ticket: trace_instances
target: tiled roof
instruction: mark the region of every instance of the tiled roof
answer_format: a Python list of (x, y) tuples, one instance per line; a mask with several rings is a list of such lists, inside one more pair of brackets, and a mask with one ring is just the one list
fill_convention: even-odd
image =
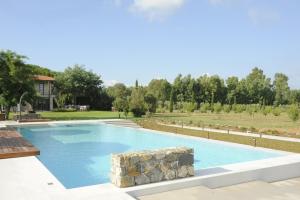
[(36, 75), (34, 78), (34, 80), (47, 81), (53, 81), (56, 80), (52, 77), (40, 75)]

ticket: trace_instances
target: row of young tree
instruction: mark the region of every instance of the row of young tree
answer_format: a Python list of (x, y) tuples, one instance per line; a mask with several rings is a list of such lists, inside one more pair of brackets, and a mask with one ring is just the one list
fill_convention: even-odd
[(262, 70), (256, 67), (245, 78), (241, 79), (234, 76), (230, 77), (225, 80), (216, 75), (212, 76), (204, 75), (194, 79), (191, 75), (183, 76), (179, 74), (171, 85), (166, 79), (153, 79), (148, 85), (144, 87), (136, 85), (135, 87), (127, 87), (123, 84), (119, 83), (113, 86), (108, 88), (108, 94), (114, 99), (113, 104), (117, 110), (122, 111), (124, 107), (131, 107), (139, 111), (137, 114), (148, 112), (155, 112), (157, 107), (162, 111), (168, 110), (172, 113), (174, 109), (182, 111), (187, 111), (191, 112), (195, 110), (213, 110), (216, 105), (226, 105), (230, 108), (236, 108), (236, 105), (257, 105), (261, 108), (265, 108), (265, 106), (272, 106), (276, 107), (289, 104), (294, 104), (299, 105), (300, 101), (300, 90), (291, 90), (288, 84), (288, 78), (285, 74), (279, 73), (275, 74), (273, 82), (264, 74)]

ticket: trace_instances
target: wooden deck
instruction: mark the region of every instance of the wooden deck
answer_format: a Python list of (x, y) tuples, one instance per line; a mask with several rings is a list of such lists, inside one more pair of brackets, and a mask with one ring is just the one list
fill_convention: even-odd
[(9, 128), (1, 128), (0, 131), (0, 159), (11, 158), (21, 157), (28, 156), (32, 156), (39, 155), (40, 151), (30, 143), (22, 137), (22, 135), (13, 129)]

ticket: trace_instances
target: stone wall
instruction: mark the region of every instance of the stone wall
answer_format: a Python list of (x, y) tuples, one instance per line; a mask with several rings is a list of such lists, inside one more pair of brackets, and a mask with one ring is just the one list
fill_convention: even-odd
[(119, 187), (127, 187), (169, 180), (194, 176), (194, 151), (190, 148), (181, 147), (177, 148), (173, 148), (163, 149), (151, 151), (146, 151), (129, 153), (117, 154), (112, 155), (111, 164), (111, 182)]

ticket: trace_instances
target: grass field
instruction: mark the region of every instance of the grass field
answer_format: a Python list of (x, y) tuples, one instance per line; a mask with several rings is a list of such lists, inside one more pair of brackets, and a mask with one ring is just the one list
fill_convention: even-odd
[[(289, 119), (286, 113), (283, 113), (279, 116), (275, 116), (272, 114), (265, 116), (260, 113), (255, 113), (254, 116), (251, 116), (247, 113), (222, 113), (218, 114), (214, 113), (156, 113), (152, 118), (156, 120), (163, 121), (164, 123), (181, 124), (202, 127), (208, 127), (222, 129), (227, 129), (245, 131), (249, 130), (256, 132), (261, 132), (267, 134), (281, 135), (285, 136), (298, 137), (300, 138), (300, 121), (294, 122)], [(119, 118), (119, 112), (103, 111), (93, 111), (81, 112), (77, 112), (40, 112), (42, 118), (53, 120), (77, 120), (100, 119), (110, 119)], [(125, 118), (122, 112), (120, 118)], [(132, 118), (132, 115), (129, 115), (129, 118)]]
[(173, 123), (179, 124), (183, 123), (187, 125), (210, 127), (224, 129), (242, 130), (243, 131), (249, 130), (271, 134), (276, 134), (296, 137), (300, 136), (300, 121), (294, 122), (290, 119), (288, 117), (286, 113), (283, 113), (279, 116), (275, 116), (271, 114), (265, 116), (260, 113), (255, 113), (254, 116), (251, 116), (247, 113), (222, 113), (218, 114), (214, 113), (162, 113), (160, 114), (156, 114), (152, 117), (155, 119), (164, 121), (168, 123)]
[[(41, 114), (42, 118), (54, 120), (80, 120), (99, 119), (112, 119), (119, 118), (119, 116), (118, 112), (104, 111), (89, 111), (81, 112), (77, 111), (79, 112), (42, 112), (38, 113)], [(122, 112), (121, 114), (121, 118), (125, 118), (125, 117)], [(130, 118), (131, 114), (129, 117)]]
[(300, 153), (300, 143), (275, 140), (268, 139), (264, 138), (256, 138), (256, 141), (251, 137), (246, 136), (234, 135), (219, 133), (210, 133), (203, 131), (181, 128), (166, 126), (159, 124), (158, 124), (153, 120), (149, 119), (151, 120), (137, 120), (137, 123), (141, 125), (142, 127), (150, 129), (168, 132), (186, 135), (199, 137), (212, 139), (215, 140), (225, 141), (242, 144), (253, 146), (261, 147), (273, 149), (278, 150), (288, 151), (291, 152)]

